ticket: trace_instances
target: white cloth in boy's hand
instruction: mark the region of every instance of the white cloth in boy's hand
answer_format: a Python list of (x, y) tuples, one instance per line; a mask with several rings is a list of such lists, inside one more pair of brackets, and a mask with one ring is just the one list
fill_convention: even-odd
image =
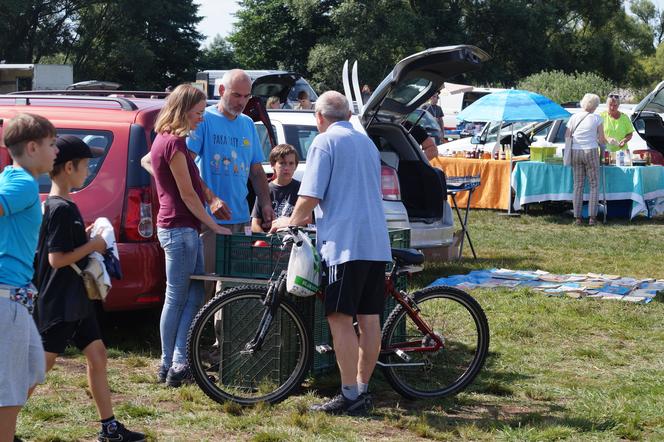
[(116, 243), (116, 240), (113, 227), (109, 219), (104, 217), (101, 217), (96, 219), (93, 225), (90, 234), (91, 238), (98, 235), (102, 236), (106, 243), (108, 249), (112, 249), (113, 254), (119, 259), (119, 256)]

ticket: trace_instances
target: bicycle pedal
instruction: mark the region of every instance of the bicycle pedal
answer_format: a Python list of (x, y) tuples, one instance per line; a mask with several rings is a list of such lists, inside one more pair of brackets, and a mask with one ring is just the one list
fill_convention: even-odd
[(330, 345), (326, 344), (321, 344), (323, 345), (317, 345), (315, 348), (316, 352), (320, 354), (325, 354), (332, 353), (335, 351), (334, 350)]
[(408, 362), (409, 362), (413, 359), (410, 356), (403, 351), (399, 349), (397, 349), (396, 351), (395, 349), (395, 354), (405, 361)]

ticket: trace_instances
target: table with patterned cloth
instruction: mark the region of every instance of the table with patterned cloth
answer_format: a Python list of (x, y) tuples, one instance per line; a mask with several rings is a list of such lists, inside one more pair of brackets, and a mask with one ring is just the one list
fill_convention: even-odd
[[(643, 212), (649, 216), (661, 212), (661, 208), (664, 203), (664, 167), (657, 165), (652, 166), (637, 166), (629, 167), (603, 166), (606, 182), (606, 197), (607, 201), (624, 200), (632, 200), (630, 219)], [(516, 163), (512, 177), (512, 184), (515, 194), (514, 209), (519, 211), (524, 204), (548, 201), (571, 201), (573, 196), (573, 186), (572, 169), (559, 164), (553, 164), (527, 161)], [(601, 181), (603, 172), (600, 168), (600, 177), (599, 198), (601, 202), (604, 197)], [(588, 201), (589, 195), (587, 179), (584, 191), (584, 200)]]

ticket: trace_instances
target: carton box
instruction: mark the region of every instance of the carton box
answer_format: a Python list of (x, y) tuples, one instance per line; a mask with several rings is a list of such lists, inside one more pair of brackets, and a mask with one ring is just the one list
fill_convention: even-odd
[(456, 260), (460, 258), (459, 253), (460, 244), (463, 233), (463, 231), (459, 230), (454, 233), (452, 241), (449, 245), (423, 249), (421, 250), (425, 256), (425, 262), (440, 262)]

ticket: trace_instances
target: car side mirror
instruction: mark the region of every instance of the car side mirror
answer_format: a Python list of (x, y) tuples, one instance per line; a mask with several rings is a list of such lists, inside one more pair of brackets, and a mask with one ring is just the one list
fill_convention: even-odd
[(471, 144), (480, 144), (480, 136), (478, 135), (473, 135), (470, 140)]

